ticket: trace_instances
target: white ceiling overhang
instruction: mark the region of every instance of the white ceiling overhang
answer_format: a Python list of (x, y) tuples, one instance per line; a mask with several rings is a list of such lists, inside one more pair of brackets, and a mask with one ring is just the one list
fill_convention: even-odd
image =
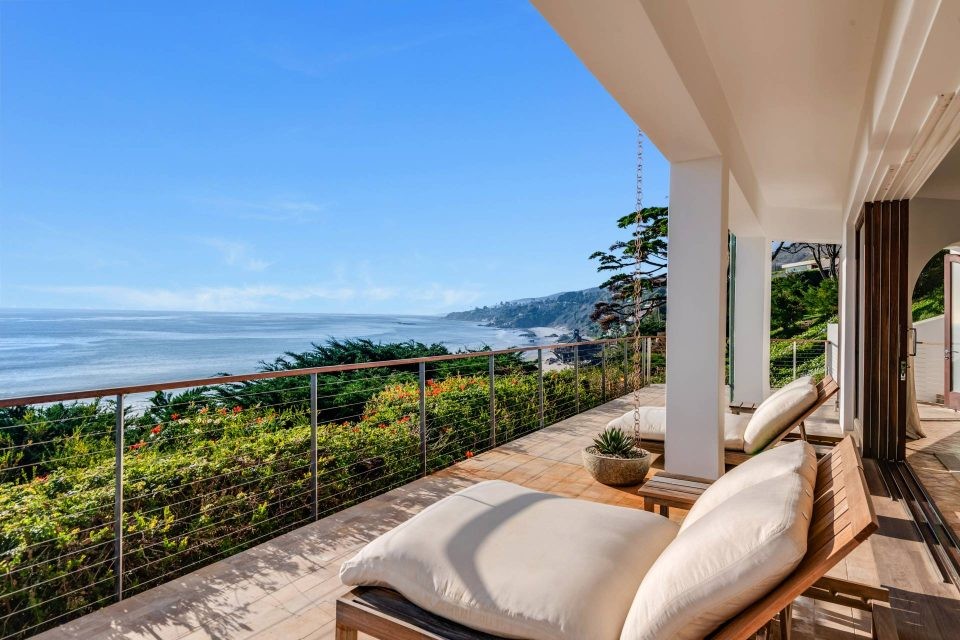
[(840, 241), (844, 219), (865, 200), (909, 197), (915, 194), (960, 136), (960, 98), (952, 99), (960, 84), (960, 0), (836, 0), (829, 2), (730, 0), (607, 0), (597, 3), (574, 0), (532, 0), (535, 5), (605, 87), (672, 163), (722, 153), (732, 176), (731, 224), (736, 232), (761, 233), (772, 239)]

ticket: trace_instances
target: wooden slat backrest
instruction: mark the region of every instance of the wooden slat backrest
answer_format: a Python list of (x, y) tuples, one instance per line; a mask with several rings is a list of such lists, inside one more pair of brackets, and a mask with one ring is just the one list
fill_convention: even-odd
[(851, 435), (847, 437), (819, 461), (814, 497), (814, 510), (808, 534), (808, 547), (805, 556), (791, 574), (777, 587), (724, 625), (710, 637), (716, 640), (743, 640), (755, 633), (780, 611), (798, 597), (852, 550), (877, 529), (878, 524), (863, 471), (859, 453)]

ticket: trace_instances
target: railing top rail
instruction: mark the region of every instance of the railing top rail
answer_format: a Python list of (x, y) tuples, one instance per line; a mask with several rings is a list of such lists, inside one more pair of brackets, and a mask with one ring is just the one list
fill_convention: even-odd
[(276, 371), (271, 371), (144, 384), (121, 387), (100, 388), (56, 393), (4, 398), (0, 398), (0, 408), (16, 406), (95, 398), (178, 389), (182, 389), (214, 385), (257, 380), (332, 373), (409, 365), (520, 353), (545, 349), (550, 350), (578, 346), (607, 344), (621, 342), (631, 337), (621, 337), (577, 342), (538, 345), (495, 350), (470, 352), (392, 360), (367, 362)]

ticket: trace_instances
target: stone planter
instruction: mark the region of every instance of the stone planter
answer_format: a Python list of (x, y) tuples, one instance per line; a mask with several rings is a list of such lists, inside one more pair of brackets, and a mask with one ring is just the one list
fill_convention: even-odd
[(648, 451), (642, 450), (643, 456), (635, 458), (622, 458), (606, 456), (597, 453), (595, 446), (588, 446), (582, 451), (583, 465), (597, 481), (603, 484), (613, 486), (624, 486), (640, 484), (644, 479), (651, 465), (652, 456)]

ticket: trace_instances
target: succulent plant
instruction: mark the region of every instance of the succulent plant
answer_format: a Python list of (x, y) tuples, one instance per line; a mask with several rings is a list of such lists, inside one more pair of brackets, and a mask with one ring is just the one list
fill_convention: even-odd
[(624, 432), (622, 429), (615, 427), (608, 427), (594, 438), (593, 443), (597, 453), (601, 455), (614, 457), (629, 458), (640, 457), (640, 452), (636, 447), (633, 437)]

